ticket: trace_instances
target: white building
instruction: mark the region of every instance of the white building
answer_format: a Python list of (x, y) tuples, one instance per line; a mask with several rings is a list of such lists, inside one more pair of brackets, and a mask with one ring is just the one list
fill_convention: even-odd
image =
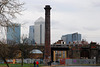
[(41, 17), (39, 18), (35, 21), (34, 28), (34, 39), (36, 44), (44, 44), (45, 40), (45, 20)]

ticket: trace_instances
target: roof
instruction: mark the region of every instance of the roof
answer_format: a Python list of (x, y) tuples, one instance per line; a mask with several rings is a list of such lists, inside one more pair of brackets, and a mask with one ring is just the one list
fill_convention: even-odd
[(35, 22), (35, 24), (41, 24), (45, 23), (45, 19), (43, 17), (39, 17)]
[(40, 54), (43, 53), (39, 50), (35, 49), (30, 52), (32, 53), (36, 53)]

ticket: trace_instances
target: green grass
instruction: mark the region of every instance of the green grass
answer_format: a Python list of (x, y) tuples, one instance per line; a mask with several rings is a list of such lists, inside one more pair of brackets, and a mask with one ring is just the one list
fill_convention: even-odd
[[(21, 67), (21, 64), (9, 64), (10, 67)], [(24, 64), (23, 67), (34, 67), (34, 64)], [(0, 64), (0, 67), (4, 67), (2, 66), (6, 67), (6, 64)], [(39, 66), (44, 66), (41, 64), (39, 64)]]

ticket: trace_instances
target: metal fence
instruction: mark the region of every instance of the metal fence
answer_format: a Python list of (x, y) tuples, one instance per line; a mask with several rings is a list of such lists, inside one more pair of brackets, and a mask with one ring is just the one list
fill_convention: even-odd
[[(40, 65), (41, 64), (43, 63), (43, 59), (24, 59), (23, 62), (27, 64), (33, 64), (34, 62), (35, 60), (35, 62), (38, 61)], [(15, 63), (21, 63), (23, 61), (20, 59), (15, 59)], [(13, 63), (13, 59), (7, 59), (8, 64), (9, 63)], [(0, 60), (0, 64), (3, 64), (5, 62), (2, 60)]]
[(65, 64), (96, 64), (96, 59), (66, 59), (65, 62)]

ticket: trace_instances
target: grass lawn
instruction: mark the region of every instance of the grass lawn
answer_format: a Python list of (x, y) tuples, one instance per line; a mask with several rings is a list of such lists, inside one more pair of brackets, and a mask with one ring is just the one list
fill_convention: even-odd
[[(10, 67), (21, 67), (21, 64), (9, 64)], [(34, 67), (34, 64), (24, 64), (23, 67)], [(6, 64), (0, 64), (0, 67), (6, 67)], [(39, 64), (39, 67), (42, 66), (43, 66), (43, 64)]]

